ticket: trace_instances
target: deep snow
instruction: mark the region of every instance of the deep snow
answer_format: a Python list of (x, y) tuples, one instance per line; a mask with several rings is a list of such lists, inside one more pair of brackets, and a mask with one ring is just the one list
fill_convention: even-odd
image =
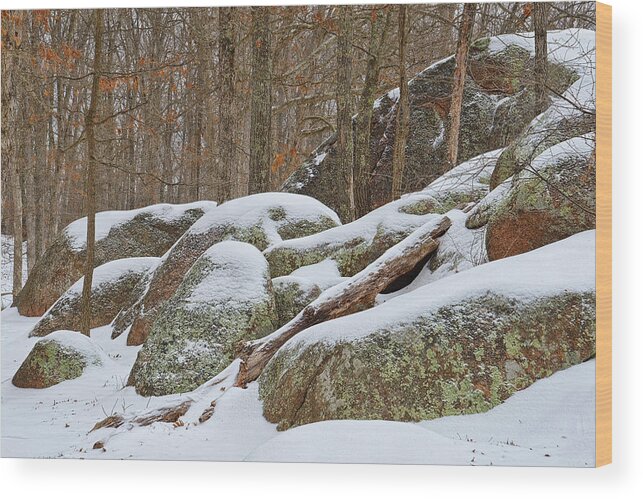
[[(594, 360), (555, 374), (510, 397), (505, 403), (483, 414), (447, 417), (420, 423), (380, 421), (332, 421), (316, 423), (281, 432), (263, 418), (256, 382), (245, 389), (231, 387), (233, 375), (215, 386), (198, 389), (191, 394), (146, 398), (136, 395), (132, 387), (123, 386), (139, 347), (127, 347), (123, 337), (111, 340), (109, 326), (93, 329), (91, 339), (109, 358), (102, 367), (94, 366), (80, 377), (43, 390), (15, 388), (10, 379), (37, 339), (27, 337), (27, 332), (38, 318), (22, 318), (12, 307), (2, 312), (2, 424), (1, 449), (3, 457), (50, 457), (111, 459), (230, 460), (310, 462), (345, 462), (488, 465), (594, 466)], [(88, 433), (95, 423), (113, 413), (133, 413), (179, 401), (185, 398), (200, 399), (185, 417), (186, 425), (177, 427), (163, 423), (132, 429), (104, 429)], [(213, 418), (202, 424), (192, 425), (200, 411), (218, 396)], [(104, 449), (93, 450), (92, 445), (99, 440), (106, 442)]]

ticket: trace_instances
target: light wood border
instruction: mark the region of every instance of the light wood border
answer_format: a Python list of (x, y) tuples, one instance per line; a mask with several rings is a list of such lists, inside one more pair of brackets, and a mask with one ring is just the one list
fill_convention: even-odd
[(597, 105), (596, 128), (597, 132), (596, 157), (597, 178), (596, 201), (597, 210), (596, 219), (596, 291), (597, 311), (596, 334), (596, 467), (601, 466), (612, 462), (612, 288), (612, 238), (611, 215), (612, 169), (612, 6), (596, 2), (596, 22)]

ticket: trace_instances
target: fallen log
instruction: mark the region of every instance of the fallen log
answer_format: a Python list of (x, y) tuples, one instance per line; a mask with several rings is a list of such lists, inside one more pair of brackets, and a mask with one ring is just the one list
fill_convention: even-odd
[[(122, 427), (126, 429), (142, 426), (147, 426), (158, 422), (171, 424), (175, 427), (191, 424), (202, 423), (210, 419), (214, 412), (217, 400), (233, 385), (238, 371), (239, 361), (235, 361), (216, 376), (194, 391), (179, 396), (179, 400), (170, 405), (166, 405), (146, 410), (130, 416), (126, 416), (122, 414), (113, 414), (96, 423), (89, 433), (104, 428), (118, 429)], [(189, 410), (193, 410), (194, 414), (190, 415)]]
[(451, 220), (445, 216), (437, 222), (433, 221), (422, 226), (396, 245), (392, 247), (366, 268), (349, 279), (327, 290), (305, 308), (292, 320), (273, 333), (265, 337), (243, 344), (237, 354), (242, 362), (234, 385), (243, 387), (257, 379), (269, 361), (281, 346), (298, 333), (314, 325), (350, 314), (373, 305), (376, 296), (398, 277), (412, 270), (418, 262), (437, 249), (439, 244), (437, 238), (445, 233), (451, 225)]
[[(130, 423), (135, 426), (148, 426), (156, 422), (171, 423), (177, 423), (183, 415), (187, 412), (191, 405), (191, 401), (185, 401), (177, 405), (158, 409), (132, 419)], [(95, 424), (90, 433), (101, 428), (118, 428), (127, 422), (123, 416), (117, 414), (108, 417)]]

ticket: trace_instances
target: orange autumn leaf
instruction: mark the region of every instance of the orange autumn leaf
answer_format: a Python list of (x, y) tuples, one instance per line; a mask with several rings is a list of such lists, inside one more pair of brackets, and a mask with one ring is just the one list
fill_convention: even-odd
[(285, 161), (285, 154), (281, 153), (277, 153), (279, 154), (276, 154), (275, 158), (271, 166), (271, 172), (276, 173), (284, 163)]

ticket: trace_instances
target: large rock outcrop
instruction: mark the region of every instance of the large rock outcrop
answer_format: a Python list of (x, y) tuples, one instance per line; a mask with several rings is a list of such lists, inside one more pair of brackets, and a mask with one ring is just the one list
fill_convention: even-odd
[(353, 276), (374, 261), (388, 249), (403, 240), (415, 230), (429, 221), (442, 219), (441, 214), (448, 210), (451, 203), (441, 202), (435, 195), (435, 191), (430, 189), (405, 196), (399, 200), (387, 204), (348, 224), (330, 229), (318, 234), (286, 241), (268, 247), (264, 253), (269, 262), (272, 278), (287, 275), (301, 267), (312, 265), (328, 259), (334, 260), (341, 275), (345, 277)]
[(240, 342), (257, 338), (273, 331), (276, 327), (277, 320), (274, 300), (267, 262), (259, 250), (249, 244), (235, 241), (225, 241), (214, 245), (201, 255), (187, 273), (172, 298), (165, 303), (153, 324), (148, 338), (139, 353), (127, 383), (135, 386), (138, 393), (145, 396), (184, 392), (192, 390), (217, 374), (233, 360), (235, 351)]
[(316, 200), (305, 196), (283, 193), (264, 193), (231, 200), (219, 206), (202, 218), (189, 229), (164, 257), (151, 280), (147, 293), (141, 301), (135, 305), (135, 311), (125, 311), (123, 315), (134, 318), (133, 323), (117, 318), (119, 329), (114, 334), (120, 334), (131, 324), (127, 342), (131, 345), (140, 345), (145, 341), (161, 306), (173, 295), (188, 270), (201, 254), (214, 244), (226, 240), (233, 240), (249, 243), (262, 251), (272, 244), (279, 244), (284, 240), (306, 236), (340, 225), (339, 219), (334, 212)]
[[(197, 202), (183, 205), (160, 204), (129, 211), (109, 211), (96, 213), (96, 230), (95, 267), (110, 261), (124, 258), (162, 256), (198, 218), (216, 206), (214, 202)], [(41, 316), (75, 282), (83, 275), (86, 256), (86, 218), (82, 218), (68, 225), (39, 259), (29, 275), (28, 279), (14, 303), (21, 315), (32, 316)]]
[(91, 339), (75, 331), (58, 331), (38, 341), (13, 377), (12, 384), (20, 388), (47, 388), (62, 382), (80, 377), (88, 367), (103, 365), (108, 359), (105, 353), (93, 343)]
[(341, 419), (379, 419), (412, 421), (425, 420), (447, 415), (482, 412), (500, 403), (511, 394), (556, 371), (584, 361), (595, 353), (595, 232), (589, 231), (526, 254), (483, 265), (438, 281), (367, 311), (317, 325), (300, 333), (285, 344), (269, 362), (259, 380), (264, 416), (282, 429), (322, 420)]
[(596, 117), (595, 88), (596, 82), (595, 71), (590, 70), (582, 76), (566, 91), (560, 97), (555, 99), (551, 106), (528, 125), (523, 132), (508, 145), (497, 160), (497, 164), (490, 179), (490, 188), (494, 189), (505, 180), (529, 166), (534, 159), (544, 151), (557, 144), (578, 136), (596, 131)]
[[(534, 118), (533, 74), (534, 56), (533, 34), (499, 35), (478, 40), (471, 45), (463, 102), (458, 160), (463, 161), (485, 152), (506, 146), (523, 131), (524, 127)], [(403, 182), (404, 193), (421, 189), (443, 173), (447, 167), (445, 138), (455, 62), (455, 57), (451, 56), (432, 65), (409, 81), (410, 125), (411, 132), (406, 147), (406, 163)], [(318, 199), (335, 210), (346, 221), (348, 198), (342, 194), (344, 190), (338, 183), (342, 177), (338, 171), (335, 143), (335, 137), (330, 137), (313, 152), (310, 157), (282, 186), (283, 191), (306, 194)], [(381, 97), (375, 103), (372, 121), (370, 194), (371, 208), (377, 208), (389, 200), (391, 191), (392, 153), (395, 135), (398, 92), (396, 88)], [(594, 31), (576, 29), (548, 32), (548, 83), (554, 94), (563, 93), (587, 68), (582, 56), (593, 49)]]
[(562, 142), (544, 151), (531, 162), (530, 166), (515, 174), (512, 180), (512, 186), (495, 206), (487, 224), (486, 244), (489, 260), (495, 260), (526, 252), (565, 238), (579, 232), (596, 227), (596, 204), (595, 195), (596, 173), (595, 142), (593, 133)]
[[(93, 273), (91, 299), (91, 328), (99, 327), (110, 323), (122, 309), (129, 307), (143, 294), (149, 272), (160, 260), (156, 257), (140, 257), (110, 261), (96, 268)], [(81, 316), (83, 277), (74, 283), (52, 306), (30, 332), (30, 336), (45, 336), (57, 330), (79, 330), (81, 326)]]

